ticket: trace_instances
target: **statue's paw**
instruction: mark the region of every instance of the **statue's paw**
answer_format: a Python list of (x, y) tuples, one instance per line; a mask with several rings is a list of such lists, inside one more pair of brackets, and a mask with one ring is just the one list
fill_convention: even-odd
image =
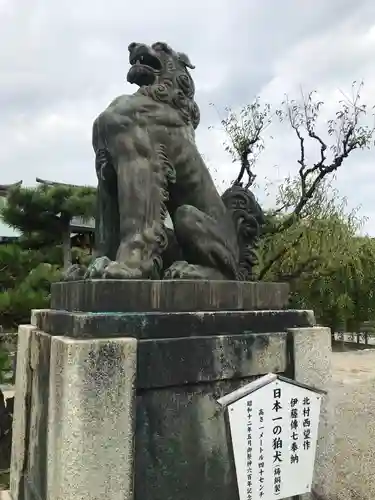
[(84, 276), (84, 279), (100, 279), (104, 277), (103, 275), (104, 275), (105, 270), (112, 261), (108, 258), (108, 257), (104, 256), (103, 257), (99, 257), (93, 260), (87, 269), (87, 270)]
[(63, 280), (66, 281), (76, 281), (83, 280), (86, 272), (87, 272), (87, 267), (79, 264), (74, 264), (69, 267), (63, 274)]
[(213, 268), (198, 265), (190, 264), (186, 261), (177, 261), (170, 266), (164, 273), (164, 279), (180, 279), (203, 280), (222, 280), (226, 279), (223, 274), (219, 271)]
[(84, 279), (140, 279), (144, 278), (145, 279), (149, 278), (156, 279), (156, 271), (154, 272), (155, 278), (151, 273), (147, 273), (139, 267), (129, 267), (124, 263), (110, 260), (108, 257), (99, 257), (94, 260), (87, 269)]
[(103, 278), (108, 279), (142, 279), (143, 275), (142, 271), (138, 268), (130, 268), (124, 264), (115, 261), (111, 261), (105, 269), (103, 274)]

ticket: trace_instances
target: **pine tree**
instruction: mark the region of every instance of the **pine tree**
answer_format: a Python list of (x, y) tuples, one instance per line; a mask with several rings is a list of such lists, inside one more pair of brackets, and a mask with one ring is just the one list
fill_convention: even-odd
[(7, 203), (2, 212), (2, 218), (9, 225), (17, 229), (22, 233), (21, 242), (25, 248), (51, 248), (58, 245), (62, 245), (63, 253), (64, 269), (68, 268), (72, 261), (72, 254), (70, 240), (70, 224), (73, 217), (80, 217), (84, 220), (88, 220), (94, 216), (95, 209), (96, 189), (89, 187), (78, 187), (63, 185), (48, 185), (42, 184), (35, 188), (25, 188), (18, 186), (11, 189), (7, 197)]

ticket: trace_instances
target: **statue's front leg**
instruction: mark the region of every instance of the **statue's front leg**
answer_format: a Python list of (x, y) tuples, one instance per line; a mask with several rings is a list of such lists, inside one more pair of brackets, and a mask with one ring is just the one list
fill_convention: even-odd
[(144, 147), (118, 157), (116, 164), (120, 235), (120, 241), (115, 260), (107, 265), (103, 273), (103, 278), (122, 279), (156, 279), (160, 277), (160, 272), (162, 267), (161, 254), (167, 243), (167, 239), (164, 227), (164, 221), (166, 214), (165, 202), (168, 197), (168, 185), (169, 173), (164, 162), (163, 150), (152, 151)]
[(98, 182), (96, 201), (95, 228), (95, 246), (94, 259), (91, 263), (88, 268), (78, 264), (73, 265), (65, 274), (64, 279), (68, 281), (74, 281), (82, 279), (95, 278), (101, 278), (108, 263), (115, 259), (119, 243), (119, 213), (117, 191), (117, 176), (112, 159), (100, 133), (98, 120), (95, 120), (93, 128), (93, 145), (95, 153), (95, 166)]
[(96, 159), (95, 163), (98, 180), (97, 195), (97, 201), (95, 221), (95, 257), (89, 266), (85, 271), (80, 279), (89, 279), (102, 278), (108, 264), (115, 258), (119, 244), (119, 214), (117, 188), (117, 177), (111, 157), (104, 146), (96, 150)]
[(107, 150), (104, 148), (96, 151), (96, 171), (98, 179), (97, 196), (97, 203), (95, 221), (95, 251), (96, 257), (107, 257), (110, 259), (115, 259), (119, 243), (119, 212), (118, 199), (117, 176), (112, 160)]

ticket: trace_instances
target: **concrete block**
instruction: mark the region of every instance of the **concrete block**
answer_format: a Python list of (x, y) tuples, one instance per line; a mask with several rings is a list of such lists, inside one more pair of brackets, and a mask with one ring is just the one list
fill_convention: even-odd
[(271, 371), (286, 375), (287, 365), (287, 332), (262, 334), (238, 333), (234, 335), (198, 336), (187, 338), (140, 340), (138, 346), (137, 413), (135, 497), (144, 500), (162, 500), (166, 498), (177, 500), (195, 499), (224, 500), (237, 498), (237, 486), (228, 446), (228, 436), (223, 411), (216, 401), (221, 397), (241, 387), (258, 377)]
[(334, 458), (335, 454), (335, 426), (334, 409), (330, 392), (332, 387), (331, 346), (331, 332), (329, 328), (323, 327), (313, 327), (309, 328), (295, 328), (288, 330), (293, 339), (294, 353), (294, 372), (296, 381), (327, 391), (327, 395), (323, 398), (320, 419), (313, 485), (313, 491), (315, 495), (303, 495), (302, 500), (310, 500), (310, 498), (321, 498), (325, 500), (332, 498), (335, 482)]
[(10, 486), (11, 493), (14, 500), (22, 500), (24, 497), (24, 473), (26, 466), (26, 460), (28, 447), (30, 423), (31, 376), (30, 361), (30, 340), (34, 327), (30, 325), (21, 325), (18, 331), (18, 343), (15, 394), (13, 424), (12, 437), (13, 435), (12, 446), (11, 463)]
[(48, 406), (49, 396), (50, 351), (51, 341), (51, 336), (35, 329), (31, 334), (30, 347), (30, 367), (32, 376), (31, 385), (28, 454), (25, 483), (26, 498), (46, 498), (47, 443)]
[(130, 500), (133, 496), (133, 468), (134, 452), (133, 447), (135, 408), (135, 389), (137, 346), (137, 340), (132, 338), (79, 340), (62, 337), (52, 337), (51, 342), (51, 352), (48, 421), (48, 450), (47, 495), (48, 500), (101, 500), (105, 498), (109, 500)]
[(48, 309), (34, 309), (32, 310), (31, 311), (31, 315), (30, 324), (35, 327), (38, 327), (37, 323), (37, 319), (38, 315), (45, 313), (46, 313), (50, 310)]
[[(34, 311), (34, 317), (35, 325), (38, 329), (55, 336), (66, 336), (74, 338), (95, 338), (134, 337), (140, 340), (145, 339), (172, 339), (186, 337), (205, 336), (227, 334), (240, 335), (244, 333), (269, 333), (284, 332), (288, 329), (315, 326), (316, 322), (312, 311), (306, 310), (271, 310), (253, 311), (249, 310), (229, 311), (206, 311), (184, 312), (111, 313), (71, 312), (51, 309)], [(125, 292), (123, 296), (129, 296)]]
[(143, 312), (156, 311), (160, 312), (195, 311), (264, 310), (281, 309), (287, 305), (289, 297), (289, 285), (285, 283), (198, 280), (100, 280), (89, 280), (53, 283), (51, 287), (51, 308), (59, 310), (89, 312)]
[(286, 341), (287, 333), (221, 335), (198, 337), (151, 340), (140, 340), (138, 346), (138, 368), (137, 389), (156, 389), (162, 387), (183, 387), (188, 384), (193, 384), (223, 380), (239, 379), (271, 372), (281, 373), (286, 371), (287, 364)]

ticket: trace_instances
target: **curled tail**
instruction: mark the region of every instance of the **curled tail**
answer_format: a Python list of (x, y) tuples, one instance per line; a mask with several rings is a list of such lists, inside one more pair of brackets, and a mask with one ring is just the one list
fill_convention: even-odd
[(248, 189), (239, 184), (235, 184), (223, 192), (222, 199), (227, 209), (231, 213), (236, 229), (240, 253), (239, 272), (238, 279), (242, 281), (249, 281), (254, 280), (253, 270), (257, 259), (255, 251), (257, 247), (257, 243), (260, 236), (262, 227), (265, 223), (265, 217), (263, 212), (253, 193)]

